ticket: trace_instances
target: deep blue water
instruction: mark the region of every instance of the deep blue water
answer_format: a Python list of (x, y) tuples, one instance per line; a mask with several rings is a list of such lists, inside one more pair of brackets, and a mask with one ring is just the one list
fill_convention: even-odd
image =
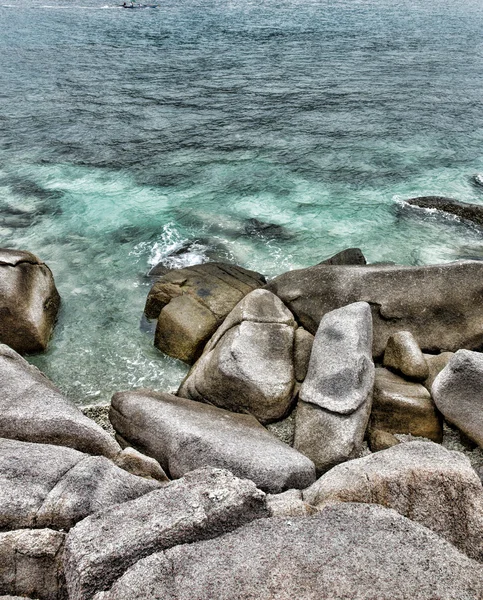
[[(28, 249), (38, 254), (52, 268), (64, 303), (49, 353), (31, 359), (79, 404), (108, 399), (113, 391), (141, 385), (162, 389), (175, 388), (186, 368), (152, 349), (152, 337), (138, 327), (149, 285), (145, 272), (160, 259), (175, 267), (215, 258), (233, 261), (271, 276), (292, 268), (308, 266), (348, 246), (360, 246), (370, 261), (390, 260), (406, 264), (445, 262), (466, 257), (483, 258), (482, 231), (441, 215), (404, 207), (401, 201), (412, 196), (435, 194), (483, 203), (483, 188), (474, 187), (471, 177), (483, 169), (483, 8), (480, 2), (381, 0), (260, 1), (162, 0), (158, 9), (125, 10), (101, 0), (0, 0), (0, 245)], [(250, 218), (283, 226), (283, 231), (257, 231)]]

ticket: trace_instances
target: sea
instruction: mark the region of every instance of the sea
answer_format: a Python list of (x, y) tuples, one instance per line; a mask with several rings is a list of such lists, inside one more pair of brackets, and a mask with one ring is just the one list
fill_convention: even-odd
[(229, 261), (271, 276), (312, 265), (347, 247), (360, 247), (369, 262), (390, 261), (413, 266), (468, 258), (483, 259), (482, 229), (436, 212), (408, 207), (404, 201), (414, 196), (437, 195), (483, 204), (483, 188), (475, 184), (474, 175), (483, 172), (483, 4), (476, 0), (158, 0), (156, 8), (123, 9), (119, 0), (0, 0), (0, 246), (33, 251), (50, 266), (63, 301), (58, 322), (48, 352), (29, 358), (78, 405), (108, 402), (113, 392), (138, 387), (175, 391), (188, 367), (154, 349), (151, 325), (142, 320), (144, 303), (152, 282), (148, 274), (153, 266), (183, 267), (213, 260)]

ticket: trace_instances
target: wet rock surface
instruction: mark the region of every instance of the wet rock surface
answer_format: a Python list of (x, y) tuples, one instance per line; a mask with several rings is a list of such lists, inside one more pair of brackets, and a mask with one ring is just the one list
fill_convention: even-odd
[(451, 198), (432, 196), (422, 197), (412, 198), (404, 201), (406, 204), (420, 208), (433, 209), (457, 216), (462, 219), (476, 224), (483, 227), (483, 206), (462, 202)]
[(55, 285), (52, 273), (45, 263), (29, 252), (7, 249), (0, 249), (0, 342), (9, 346), (20, 353), (29, 353), (40, 352), (46, 349), (53, 330), (60, 304), (60, 297)]

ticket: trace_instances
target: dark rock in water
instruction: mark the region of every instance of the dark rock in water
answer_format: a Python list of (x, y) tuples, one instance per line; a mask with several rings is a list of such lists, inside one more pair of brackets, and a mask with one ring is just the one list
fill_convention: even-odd
[(247, 220), (245, 227), (245, 232), (251, 236), (257, 235), (270, 238), (281, 239), (291, 239), (293, 236), (286, 228), (280, 225), (271, 223), (262, 222), (255, 218), (251, 218)]
[(60, 304), (60, 297), (56, 288), (52, 274), (48, 266), (30, 252), (7, 249), (0, 249), (0, 343), (8, 344), (12, 348), (21, 353), (31, 353), (44, 351), (49, 341), (55, 322)]
[(432, 265), (416, 267), (375, 265), (359, 266), (339, 266), (321, 265), (288, 272), (273, 279), (266, 287), (281, 298), (303, 326), (312, 333), (315, 333), (322, 316), (331, 310), (359, 301), (366, 301), (371, 305), (374, 329), (373, 354), (378, 357), (383, 353), (390, 335), (402, 330), (411, 331), (422, 350), (426, 352), (455, 351), (461, 348), (478, 349), (483, 343), (483, 263), (479, 261), (463, 261), (440, 265)]
[(483, 568), (433, 532), (391, 510), (375, 505), (345, 503), (327, 507), (318, 515), (297, 517), (261, 519), (214, 540), (182, 545), (150, 556), (138, 562), (103, 595), (96, 596), (95, 600), (156, 600), (160, 598), (174, 600), (379, 600), (480, 600), (483, 594)]
[(481, 187), (483, 187), (483, 174), (478, 173), (480, 174), (475, 174), (472, 179), (473, 183), (478, 186)]
[(427, 197), (423, 197), (413, 198), (405, 201), (408, 205), (429, 209), (436, 209), (456, 216), (460, 218), (474, 223), (480, 226), (483, 226), (483, 206), (461, 202), (453, 199), (442, 197), (431, 196)]
[(148, 333), (154, 334), (156, 329), (157, 323), (157, 321), (148, 319), (145, 314), (143, 314), (140, 321), (140, 325), (139, 326), (141, 331)]
[(167, 354), (189, 363), (193, 362), (201, 353), (205, 344), (223, 321), (227, 315), (242, 298), (251, 291), (264, 285), (265, 279), (261, 274), (233, 265), (221, 263), (206, 263), (199, 265), (171, 270), (160, 278), (153, 286), (148, 296), (144, 312), (149, 319), (158, 319), (155, 340), (155, 346)]
[(348, 248), (327, 259), (324, 260), (317, 264), (338, 265), (366, 265), (366, 260), (362, 252), (359, 248)]

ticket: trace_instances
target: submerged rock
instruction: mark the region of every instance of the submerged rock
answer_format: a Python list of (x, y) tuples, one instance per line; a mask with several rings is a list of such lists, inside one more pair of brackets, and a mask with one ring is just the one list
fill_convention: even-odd
[(249, 412), (262, 422), (268, 422), (283, 418), (291, 407), (295, 382), (293, 359), (294, 338), (296, 326), (292, 315), (279, 299), (267, 290), (254, 290), (237, 305), (214, 335), (178, 390), (179, 396), (225, 408), (237, 412)]
[(360, 450), (371, 410), (374, 369), (372, 358), (372, 323), (370, 307), (367, 303), (360, 302), (332, 311), (323, 317), (315, 337), (307, 375), (300, 390), (296, 416), (294, 447), (313, 460), (319, 474), (335, 465), (354, 456)]
[(24, 528), (40, 528), (67, 529), (90, 514), (114, 504), (130, 500), (160, 487), (158, 482), (134, 476), (121, 469), (104, 457), (95, 457), (84, 454), (72, 449), (45, 444), (35, 444), (0, 438), (0, 530)]
[(424, 197), (412, 198), (405, 201), (408, 205), (429, 209), (436, 209), (456, 216), (460, 218), (474, 223), (480, 226), (483, 226), (483, 206), (475, 204), (465, 203), (454, 199), (434, 196)]
[(307, 600), (323, 599), (338, 600), (365, 600), (369, 599), (406, 600), (412, 598), (420, 600), (479, 600), (483, 594), (483, 570), (481, 565), (470, 559), (431, 531), (403, 517), (396, 512), (375, 505), (339, 504), (324, 509), (319, 516), (262, 519), (214, 540), (179, 546), (141, 560), (114, 584), (110, 592), (97, 596), (96, 600), (153, 600), (163, 598), (174, 600), (250, 600), (254, 599)]
[(227, 471), (207, 468), (192, 472), (188, 475), (136, 500), (118, 505), (85, 519), (70, 531), (66, 542), (65, 561), (65, 572), (70, 600), (89, 600), (96, 592), (108, 589), (126, 570), (141, 558), (179, 544), (190, 544), (199, 540), (215, 537), (253, 520), (268, 516), (265, 495), (251, 482), (235, 478)]
[(454, 351), (461, 348), (475, 349), (483, 345), (483, 263), (479, 261), (462, 261), (448, 264), (415, 267), (384, 265), (352, 266), (339, 266), (321, 265), (286, 273), (272, 280), (266, 287), (281, 298), (303, 326), (314, 334), (323, 315), (332, 310), (357, 301), (365, 301), (370, 304), (373, 316), (374, 333), (373, 356), (381, 356), (391, 335), (402, 330), (410, 331), (425, 352)]
[(113, 438), (92, 420), (85, 416), (75, 405), (65, 398), (57, 388), (37, 369), (6, 345), (0, 345), (0, 437), (32, 442), (63, 445), (94, 455), (104, 455), (112, 459), (120, 452), (120, 448)]
[(169, 355), (189, 363), (193, 362), (201, 353), (205, 344), (235, 305), (249, 292), (264, 285), (266, 280), (261, 274), (232, 265), (221, 263), (207, 263), (200, 265), (172, 270), (161, 276), (153, 286), (146, 301), (145, 314), (149, 319), (158, 319), (155, 338), (155, 346)]
[(0, 249), (0, 342), (8, 345), (19, 353), (29, 353), (40, 352), (46, 349), (53, 330), (60, 304), (60, 297), (56, 288), (52, 274), (49, 268), (35, 256), (29, 252), (6, 249)]
[(431, 389), (433, 397), (437, 407), (449, 423), (454, 425), (479, 446), (483, 448), (483, 354), (466, 350), (459, 350), (451, 358), (446, 366), (435, 379)]
[(439, 445), (429, 442), (412, 442), (397, 445), (377, 453), (336, 466), (303, 492), (304, 501), (319, 508), (335, 502), (355, 502), (377, 504), (390, 508), (432, 530), (472, 558), (483, 562), (483, 486), (468, 460), (462, 453), (449, 451)]
[(174, 478), (178, 478), (199, 467), (210, 466), (229, 469), (235, 476), (252, 480), (260, 489), (272, 493), (277, 493), (292, 487), (308, 487), (315, 479), (315, 467), (309, 459), (281, 442), (260, 425), (253, 416), (232, 413), (212, 406), (162, 393), (143, 390), (116, 394), (113, 398), (110, 417), (116, 430), (123, 438), (160, 462), (164, 469)]

